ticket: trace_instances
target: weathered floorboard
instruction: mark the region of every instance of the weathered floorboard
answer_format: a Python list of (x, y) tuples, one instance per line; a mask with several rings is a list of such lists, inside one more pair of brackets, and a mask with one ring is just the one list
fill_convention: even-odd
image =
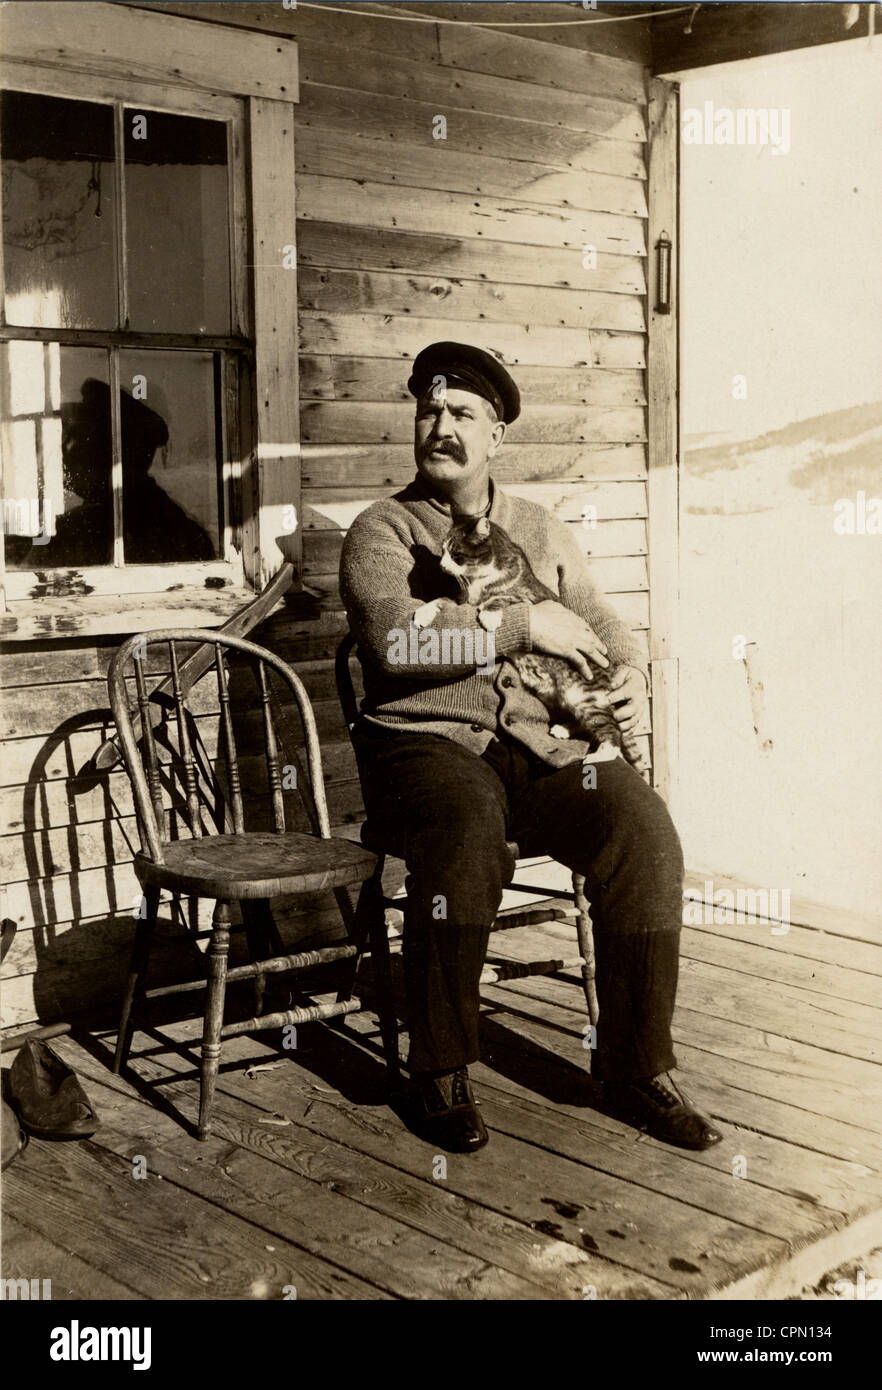
[[(387, 1293), (275, 1235), (271, 1241), (265, 1228), (231, 1214), (176, 1182), (145, 1178), (134, 1190), (133, 1159), (141, 1150), (128, 1144), (124, 1153), (113, 1153), (94, 1140), (72, 1145), (30, 1142), (27, 1154), (4, 1175), (4, 1198), (31, 1228), (74, 1251), (84, 1247), (98, 1270), (111, 1277), (120, 1269), (141, 1298), (199, 1300), (283, 1297), (285, 1286), (296, 1285), (298, 1298), (389, 1298)], [(83, 1221), (83, 1210), (91, 1212), (88, 1224)]]
[[(882, 1153), (882, 1143), (873, 1136), (878, 1124), (879, 1100), (874, 1094), (880, 1086), (878, 1067), (861, 1060), (853, 1061), (839, 1055), (728, 1020), (695, 1007), (685, 990), (676, 1011), (673, 1029), (675, 1044), (702, 1051), (701, 1063), (713, 1076), (745, 1089), (811, 1112), (819, 1146), (824, 1143), (824, 1119), (816, 1114), (820, 1096), (824, 1115), (842, 1125), (845, 1136), (853, 1126), (855, 1153), (869, 1144), (874, 1152)], [(516, 1008), (523, 1019), (536, 1021), (541, 1030), (543, 1020), (551, 1020), (557, 1043), (569, 1030), (561, 1025), (561, 998), (553, 983), (539, 977), (509, 986), (508, 1009)], [(577, 985), (574, 980), (569, 985), (572, 1012), (580, 1014)], [(778, 1133), (786, 1136), (786, 1124)], [(517, 1006), (511, 996), (518, 994)]]
[[(828, 1051), (761, 1035), (765, 1063), (729, 1060), (736, 1038), (761, 1034), (753, 1017), (761, 1002), (758, 975), (687, 956), (676, 1043), (686, 1088), (723, 1124), (724, 1143), (702, 1154), (686, 1153), (660, 1145), (594, 1109), (583, 1034), (584, 1005), (576, 981), (537, 978), (484, 990), (482, 1061), (473, 1071), (493, 1142), (478, 1157), (450, 1158), (443, 1184), (433, 1174), (434, 1155), (381, 1102), (382, 1071), (372, 1015), (355, 1015), (341, 1031), (303, 1029), (296, 1052), (286, 1054), (267, 1034), (226, 1044), (218, 1103), (217, 1155), (211, 1165), (192, 1164), (194, 1144), (180, 1122), (196, 1113), (198, 1021), (137, 1036), (132, 1070), (141, 1098), (103, 1069), (113, 1038), (97, 1043), (93, 1057), (64, 1041), (108, 1123), (92, 1143), (102, 1176), (137, 1150), (165, 1181), (151, 1189), (176, 1207), (188, 1200), (261, 1233), (266, 1243), (325, 1260), (381, 1297), (580, 1298), (591, 1288), (599, 1298), (725, 1297), (727, 1288), (779, 1283), (832, 1240), (847, 1249), (849, 1227), (876, 1221), (882, 1202), (882, 1148), (873, 1130), (877, 1106), (859, 1097), (880, 1069), (858, 1057), (837, 1056), (840, 1108)], [(568, 931), (560, 922), (549, 931), (522, 928), (491, 940), (490, 957), (531, 958)], [(747, 983), (738, 1025), (714, 1016), (715, 998), (695, 997), (702, 972), (719, 977), (718, 997), (729, 993), (734, 974)], [(148, 1241), (149, 1272), (125, 1277), (143, 1297), (161, 1297), (153, 1243)], [(279, 1297), (278, 1278), (257, 1276), (229, 1297)], [(783, 968), (788, 958), (756, 943), (744, 947), (752, 968), (770, 956)], [(95, 1263), (112, 1279), (121, 1234), (111, 1217), (110, 1256)], [(806, 991), (781, 970), (774, 987), (797, 998)], [(32, 1209), (21, 1218), (41, 1234), (48, 1218)], [(172, 1283), (192, 1277), (186, 1266), (173, 1270)], [(246, 1075), (246, 1066), (259, 1062), (270, 1069)], [(329, 1237), (319, 1251), (316, 1227)], [(441, 1254), (426, 1258), (423, 1241)], [(849, 973), (844, 948), (838, 969)], [(12, 1171), (25, 1179), (24, 1159)], [(72, 1234), (65, 1248), (79, 1252)]]
[[(398, 1170), (317, 1130), (270, 1123), (261, 1091), (238, 1072), (225, 1072), (229, 1080), (218, 1099), (214, 1131), (220, 1151), (236, 1146), (265, 1168), (275, 1189), (290, 1187), (291, 1198), (313, 1225), (317, 1215), (312, 1195), (327, 1203), (332, 1232), (357, 1230), (359, 1243), (377, 1234), (368, 1215), (363, 1218), (353, 1204), (413, 1230), (391, 1238), (378, 1236), (383, 1248), (392, 1247), (394, 1264), (411, 1283), (406, 1296), (489, 1297), (494, 1284), (500, 1296), (548, 1297), (561, 1292), (562, 1282), (576, 1296), (597, 1267), (596, 1259), (488, 1209), (474, 1208), (426, 1172), (416, 1175)], [(157, 1086), (172, 1105), (192, 1108), (192, 1081), (176, 1080), (185, 1062), (177, 1053), (154, 1060), (138, 1060), (137, 1075)], [(112, 1107), (143, 1129), (153, 1123), (152, 1108), (131, 1100), (131, 1087), (109, 1076), (102, 1065), (89, 1058), (82, 1069), (94, 1085), (113, 1088)], [(396, 1119), (390, 1115), (385, 1129), (383, 1115), (374, 1111), (360, 1125), (392, 1141)], [(158, 1135), (166, 1155), (175, 1138), (180, 1146), (180, 1125), (168, 1119)], [(438, 1280), (431, 1277), (439, 1240), (454, 1254)], [(435, 1241), (435, 1256), (421, 1255), (418, 1231)], [(495, 1267), (482, 1275), (462, 1255), (474, 1257)], [(275, 1209), (278, 1198), (274, 1190), (268, 1199)], [(147, 1132), (145, 1141), (152, 1150), (154, 1142)]]
[[(615, 1179), (516, 1138), (496, 1134), (478, 1161), (448, 1159), (446, 1189), (531, 1226), (554, 1216), (542, 1194), (578, 1203), (580, 1195), (591, 1218), (587, 1241), (576, 1237), (576, 1243), (633, 1274), (670, 1284), (683, 1281), (683, 1271), (670, 1263), (674, 1249), (690, 1252), (696, 1274), (714, 1281), (733, 1257), (733, 1242), (739, 1246), (738, 1262), (754, 1268), (763, 1251), (780, 1246), (778, 1240), (708, 1214), (702, 1218), (704, 1241), (697, 1232), (695, 1210), (661, 1195), (642, 1205), (633, 1232), (619, 1230), (624, 1189)], [(276, 1071), (260, 1075), (260, 1100), (271, 1112), (331, 1135), (339, 1126), (343, 1115), (355, 1107), (336, 1098), (330, 1104), (306, 1075), (301, 1081), (293, 1066), (284, 1065), (284, 1078)], [(432, 1154), (425, 1144), (395, 1123), (393, 1144), (388, 1135), (377, 1136), (375, 1124), (347, 1124), (348, 1142), (372, 1153), (385, 1152), (385, 1162), (431, 1181)], [(256, 1056), (253, 1038), (247, 1040), (247, 1057)], [(225, 1091), (231, 1074), (228, 1068), (220, 1084)], [(258, 1048), (268, 1058), (279, 1054)], [(708, 1252), (701, 1264), (697, 1263), (704, 1249)], [(315, 1039), (316, 1053), (324, 1040)]]
[(3, 1278), (35, 1278), (35, 1271), (51, 1270), (51, 1297), (53, 1302), (72, 1300), (91, 1300), (126, 1301), (140, 1299), (139, 1293), (122, 1282), (121, 1271), (116, 1271), (114, 1278), (83, 1259), (88, 1250), (76, 1255), (60, 1246), (50, 1238), (26, 1226), (10, 1208), (9, 1203), (4, 1206), (2, 1218), (4, 1257), (3, 1262)]

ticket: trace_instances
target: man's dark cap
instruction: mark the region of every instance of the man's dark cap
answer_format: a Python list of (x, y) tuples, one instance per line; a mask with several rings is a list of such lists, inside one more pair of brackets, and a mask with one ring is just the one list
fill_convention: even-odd
[(471, 391), (490, 401), (501, 420), (509, 424), (520, 414), (520, 394), (516, 384), (503, 364), (489, 352), (469, 344), (443, 341), (434, 343), (421, 350), (415, 359), (407, 389), (418, 399), (432, 389), (437, 377), (442, 377), (447, 388)]

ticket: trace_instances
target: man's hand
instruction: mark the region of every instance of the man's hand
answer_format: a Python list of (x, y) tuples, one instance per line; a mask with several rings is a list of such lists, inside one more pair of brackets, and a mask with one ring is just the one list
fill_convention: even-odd
[(605, 645), (582, 618), (555, 600), (544, 600), (530, 607), (530, 633), (533, 650), (568, 659), (588, 681), (593, 675), (589, 660), (603, 667), (609, 666)]
[(633, 667), (621, 665), (612, 677), (610, 684), (611, 699), (615, 718), (624, 733), (633, 733), (643, 719), (648, 703), (648, 684), (643, 672)]

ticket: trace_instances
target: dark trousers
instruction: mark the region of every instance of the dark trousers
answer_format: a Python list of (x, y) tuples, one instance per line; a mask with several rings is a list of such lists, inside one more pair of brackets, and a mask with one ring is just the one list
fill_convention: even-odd
[(594, 932), (600, 1016), (591, 1067), (595, 1078), (625, 1080), (655, 1075), (675, 1066), (670, 1030), (677, 984), (683, 865), (679, 839), (663, 801), (622, 758), (596, 765), (596, 787), (585, 789), (581, 762), (554, 770), (510, 739), (494, 740), (482, 757), (436, 734), (379, 733), (359, 721), (354, 736), (368, 818), (390, 853), (404, 859), (409, 874), (404, 927), (404, 962), (412, 1072), (440, 1073), (478, 1060), (479, 976), (485, 959), (489, 933), (514, 866), (505, 841), (515, 840), (523, 857), (546, 854), (585, 876)]

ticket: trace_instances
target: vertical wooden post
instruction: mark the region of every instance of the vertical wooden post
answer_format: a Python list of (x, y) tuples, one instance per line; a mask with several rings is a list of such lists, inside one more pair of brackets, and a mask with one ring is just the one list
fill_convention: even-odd
[(244, 489), (245, 498), (253, 497), (257, 512), (243, 519), (245, 572), (257, 588), (262, 588), (287, 559), (294, 562), (298, 577), (301, 569), (300, 444), (297, 307), (294, 111), (292, 103), (251, 97), (249, 103), (251, 149), (250, 186), (253, 234), (252, 288), (254, 312), (256, 428), (250, 467), (256, 476), (256, 488)]
[[(679, 480), (680, 454), (679, 383), (679, 87), (673, 83), (653, 78), (649, 90), (647, 389), (648, 411), (648, 571), (650, 590), (650, 663), (653, 697), (653, 786), (670, 803), (677, 772), (678, 740)], [(656, 244), (664, 232), (671, 239), (670, 313), (657, 312), (659, 260)]]
[(211, 1131), (211, 1118), (220, 1058), (230, 932), (231, 904), (220, 900), (215, 903), (212, 924), (212, 935), (208, 955), (208, 985), (201, 1054), (201, 1083), (197, 1133), (200, 1140), (208, 1139)]

